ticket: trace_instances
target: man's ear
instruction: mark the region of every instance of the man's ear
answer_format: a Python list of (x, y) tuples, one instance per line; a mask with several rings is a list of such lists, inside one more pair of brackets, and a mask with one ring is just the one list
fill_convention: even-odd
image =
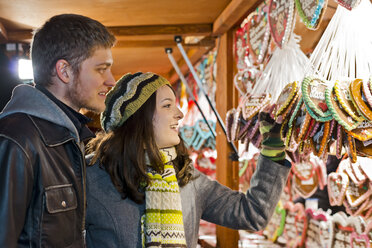
[(64, 59), (60, 59), (56, 62), (55, 69), (56, 67), (56, 72), (59, 79), (65, 83), (69, 83), (72, 78), (71, 68), (69, 63), (65, 60)]

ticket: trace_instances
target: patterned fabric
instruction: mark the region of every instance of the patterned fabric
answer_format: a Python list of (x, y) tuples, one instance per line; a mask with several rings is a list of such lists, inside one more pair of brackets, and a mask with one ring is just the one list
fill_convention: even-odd
[(260, 112), (259, 117), (259, 130), (263, 137), (261, 145), (262, 145), (261, 154), (267, 157), (273, 161), (280, 161), (285, 159), (285, 147), (283, 142), (280, 136), (280, 132), (281, 124), (277, 123), (271, 118), (269, 113), (265, 112)]
[[(177, 156), (175, 147), (170, 148), (160, 149), (160, 151), (164, 165), (164, 172), (160, 174), (148, 167), (148, 173), (147, 173), (151, 180), (145, 190), (146, 208), (144, 216), (142, 218), (142, 241), (143, 247), (186, 247), (186, 243), (184, 230), (182, 209), (180, 193), (175, 171), (172, 162)], [(149, 164), (148, 159), (146, 159), (148, 164)]]
[(101, 126), (106, 132), (111, 131), (120, 126), (143, 105), (154, 92), (162, 86), (170, 83), (164, 78), (153, 73), (148, 72), (146, 73), (138, 72), (134, 74), (125, 74), (108, 93), (105, 101), (106, 107), (105, 111), (101, 113)]

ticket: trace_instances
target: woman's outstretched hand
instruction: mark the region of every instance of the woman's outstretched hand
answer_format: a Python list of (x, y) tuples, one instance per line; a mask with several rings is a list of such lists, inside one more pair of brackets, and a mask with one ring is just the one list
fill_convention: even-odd
[(280, 115), (275, 121), (273, 111), (275, 108), (275, 104), (271, 105), (267, 105), (259, 114), (259, 129), (262, 136), (263, 136), (261, 146), (262, 144), (261, 154), (265, 156), (274, 161), (281, 161), (285, 159), (285, 148), (284, 143), (281, 138), (280, 132), (283, 119)]

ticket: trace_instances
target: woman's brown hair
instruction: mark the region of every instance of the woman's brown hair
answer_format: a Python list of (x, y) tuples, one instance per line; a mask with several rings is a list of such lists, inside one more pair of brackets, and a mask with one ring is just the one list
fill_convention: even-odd
[[(156, 91), (140, 108), (119, 127), (108, 133), (101, 133), (87, 144), (87, 153), (95, 153), (90, 163), (91, 165), (99, 161), (101, 167), (107, 171), (114, 185), (124, 199), (128, 197), (135, 202), (139, 204), (143, 203), (145, 197), (143, 187), (149, 183), (149, 179), (147, 175), (147, 166), (145, 160), (145, 154), (146, 152), (151, 164), (151, 167), (159, 173), (163, 172), (163, 165), (160, 154), (155, 141), (152, 121), (156, 105)], [(181, 187), (187, 184), (190, 180), (192, 176), (192, 171), (191, 160), (189, 157), (188, 152), (181, 138), (181, 142), (176, 147), (177, 155), (174, 164), (179, 185)]]

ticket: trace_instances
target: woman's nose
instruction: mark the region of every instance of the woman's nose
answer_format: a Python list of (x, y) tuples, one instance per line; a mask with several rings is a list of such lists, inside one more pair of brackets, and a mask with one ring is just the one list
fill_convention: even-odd
[(183, 118), (184, 116), (183, 112), (177, 107), (176, 118), (179, 120)]

